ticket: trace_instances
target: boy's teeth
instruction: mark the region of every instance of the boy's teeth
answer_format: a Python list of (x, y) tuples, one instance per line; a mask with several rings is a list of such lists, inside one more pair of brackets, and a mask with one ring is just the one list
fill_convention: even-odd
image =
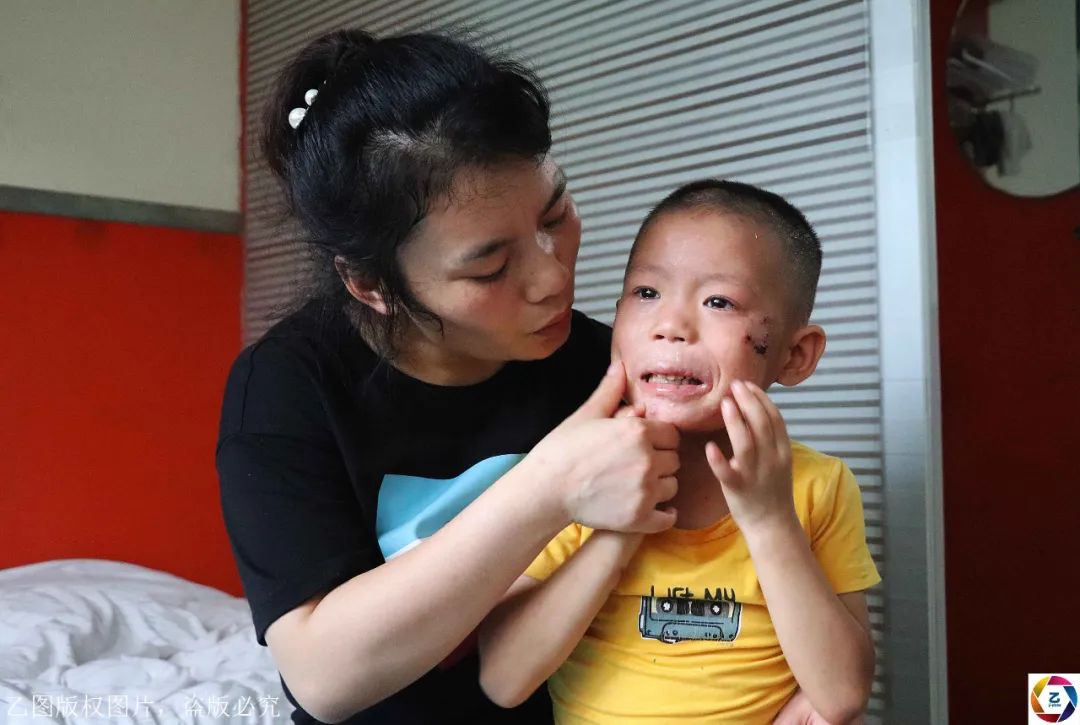
[(660, 374), (649, 374), (647, 377), (647, 382), (667, 384), (700, 384), (700, 382), (694, 378)]

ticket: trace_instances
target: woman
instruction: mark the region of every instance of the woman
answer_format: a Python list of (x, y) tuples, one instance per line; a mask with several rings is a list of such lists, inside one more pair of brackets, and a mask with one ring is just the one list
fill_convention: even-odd
[(625, 383), (621, 366), (608, 367), (611, 330), (570, 310), (581, 222), (550, 151), (547, 100), (537, 80), (521, 67), (451, 38), (426, 33), (381, 39), (353, 29), (315, 39), (284, 71), (265, 121), (264, 150), (312, 247), (317, 284), (310, 300), (238, 357), (227, 381), (217, 458), (225, 520), (261, 644), (269, 645), (300, 721), (424, 723), (550, 720), (549, 705), (500, 712), (479, 691), (475, 657), (463, 643), (547, 542), (570, 521), (613, 530), (652, 532), (671, 527), (675, 513), (656, 508), (675, 493), (677, 433), (672, 426), (616, 413)]

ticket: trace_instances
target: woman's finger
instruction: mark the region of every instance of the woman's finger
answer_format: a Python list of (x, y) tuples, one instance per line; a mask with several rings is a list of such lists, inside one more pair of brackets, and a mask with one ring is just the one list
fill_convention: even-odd
[(645, 420), (646, 432), (649, 441), (654, 448), (660, 450), (677, 450), (679, 445), (680, 436), (678, 430), (673, 424), (661, 421)]
[(635, 531), (648, 534), (657, 533), (668, 530), (675, 525), (677, 518), (677, 510), (674, 507), (662, 509), (656, 509), (647, 513), (639, 525), (635, 527)]
[(678, 453), (674, 451), (664, 450), (656, 452), (653, 458), (652, 473), (658, 477), (671, 476), (677, 473), (680, 467), (680, 459)]
[(612, 417), (620, 407), (626, 387), (625, 371), (621, 362), (612, 362), (604, 376), (588, 399), (573, 413), (563, 422)]
[(674, 498), (678, 490), (678, 485), (677, 478), (673, 476), (665, 476), (658, 479), (656, 492), (658, 501), (663, 502), (669, 501)]

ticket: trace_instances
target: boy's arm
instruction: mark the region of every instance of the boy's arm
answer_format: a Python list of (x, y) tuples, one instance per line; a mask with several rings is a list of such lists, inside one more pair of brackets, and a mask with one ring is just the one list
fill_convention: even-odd
[(861, 592), (836, 595), (810, 549), (805, 533), (797, 521), (793, 524), (762, 527), (746, 537), (757, 574), (780, 645), (795, 677), (816, 711), (831, 723), (848, 723), (862, 712), (869, 697), (874, 669), (874, 654), (865, 595)]
[[(827, 721), (815, 710), (802, 690), (796, 690), (795, 694), (791, 697), (774, 719), (771, 725), (834, 725)], [(860, 716), (845, 725), (865, 725), (865, 718)]]
[(733, 399), (724, 400), (722, 412), (732, 446), (733, 458), (727, 461), (715, 443), (707, 444), (707, 457), (720, 483), (732, 514), (745, 537), (779, 642), (798, 684), (818, 713), (831, 723), (845, 723), (859, 716), (869, 699), (874, 667), (874, 653), (864, 595), (860, 592), (837, 596), (826, 577), (795, 514), (791, 490), (791, 447), (782, 416), (763, 391), (753, 384), (732, 384)]
[(481, 660), (480, 685), (493, 702), (503, 707), (514, 707), (528, 698), (562, 663), (580, 640), (616, 585), (626, 565), (640, 543), (643, 535), (596, 531), (569, 560), (544, 581), (523, 576), (515, 586), (521, 592), (507, 599), (490, 614), (481, 626), (479, 634), (479, 648)]

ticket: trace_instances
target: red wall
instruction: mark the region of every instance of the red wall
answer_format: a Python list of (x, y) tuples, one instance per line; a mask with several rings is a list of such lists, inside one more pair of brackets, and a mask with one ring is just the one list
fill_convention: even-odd
[(931, 3), (934, 127), (944, 466), (946, 593), (950, 715), (952, 723), (1025, 722), (1026, 672), (1080, 672), (1080, 574), (1080, 422), (1080, 241), (1073, 233), (1080, 225), (1080, 190), (1045, 199), (1019, 199), (990, 188), (968, 166), (957, 149), (947, 124), (944, 71), (949, 33), (959, 0)]
[(239, 236), (0, 212), (0, 507), (3, 511), (0, 568), (58, 558), (110, 558), (161, 569), (240, 595), (241, 591), (221, 519), (213, 457), (221, 395), (227, 368), (240, 347), (241, 242)]

